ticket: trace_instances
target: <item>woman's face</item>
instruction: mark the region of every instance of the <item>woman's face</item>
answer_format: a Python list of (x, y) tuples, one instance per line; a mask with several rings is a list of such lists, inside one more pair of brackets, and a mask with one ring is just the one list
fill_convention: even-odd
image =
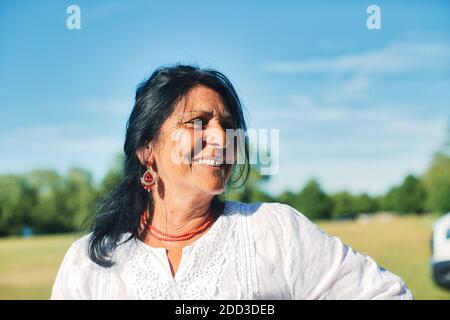
[[(233, 119), (218, 93), (210, 88), (200, 85), (193, 88), (177, 105), (173, 113), (162, 125), (159, 138), (153, 153), (159, 177), (164, 184), (165, 189), (173, 186), (177, 188), (186, 188), (186, 190), (197, 191), (212, 195), (222, 193), (231, 174), (235, 156), (236, 148), (227, 152), (228, 145), (226, 135), (226, 129), (233, 129)], [(216, 159), (215, 163), (210, 159)]]

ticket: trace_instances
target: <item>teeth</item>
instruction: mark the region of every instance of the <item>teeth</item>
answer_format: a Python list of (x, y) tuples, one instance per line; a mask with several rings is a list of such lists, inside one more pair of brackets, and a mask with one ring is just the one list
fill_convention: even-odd
[(209, 159), (200, 159), (198, 160), (194, 160), (194, 163), (199, 164), (205, 164), (213, 166), (219, 166), (223, 163), (217, 160)]

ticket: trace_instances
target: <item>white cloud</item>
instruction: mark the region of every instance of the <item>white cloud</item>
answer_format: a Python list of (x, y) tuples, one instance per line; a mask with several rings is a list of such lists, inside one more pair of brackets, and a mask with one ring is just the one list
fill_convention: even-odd
[[(291, 95), (286, 98), (288, 102), (255, 114), (261, 126), (279, 127), (282, 141), (280, 148), (280, 171), (266, 187), (274, 193), (287, 188), (297, 190), (311, 177), (318, 177), (327, 191), (348, 190), (355, 192), (383, 193), (391, 186), (400, 182), (407, 173), (421, 174), (430, 162), (432, 153), (439, 147), (444, 137), (447, 121), (446, 117), (423, 117), (412, 111), (409, 107), (418, 105), (414, 99), (420, 93), (410, 92), (399, 92), (397, 96), (405, 95), (403, 100), (394, 102), (387, 100), (383, 93), (383, 88), (378, 81), (386, 76), (404, 74), (411, 72), (450, 70), (450, 43), (393, 43), (385, 47), (375, 50), (316, 59), (305, 59), (293, 61), (271, 61), (263, 64), (263, 69), (274, 74), (321, 75), (320, 91), (314, 90)], [(382, 89), (375, 92), (382, 95), (375, 98), (369, 95), (373, 89)]]
[(381, 49), (366, 52), (346, 54), (340, 56), (328, 58), (306, 60), (290, 61), (274, 61), (263, 63), (263, 69), (273, 73), (278, 73), (287, 74), (291, 73), (340, 72), (354, 72), (362, 74), (387, 73), (394, 73), (424, 69), (443, 68), (450, 68), (450, 62), (449, 56), (450, 52), (450, 44), (444, 43), (394, 43)]
[[(443, 138), (447, 124), (447, 118), (421, 118), (389, 105), (373, 105), (369, 108), (351, 108), (338, 105), (319, 105), (314, 98), (302, 95), (290, 97), (291, 105), (275, 108), (265, 108), (266, 112), (256, 115), (261, 127), (278, 128), (283, 139), (301, 146), (301, 137), (314, 137), (313, 145), (322, 144), (323, 149), (327, 145), (332, 143), (340, 146), (349, 148), (356, 147), (363, 152), (376, 146), (379, 152), (383, 153), (383, 149), (388, 153), (395, 149), (404, 151), (406, 146), (413, 152), (412, 146), (419, 150), (427, 150), (438, 147)], [(290, 147), (291, 149), (295, 149), (294, 145)]]
[(264, 108), (265, 112), (255, 114), (260, 125), (280, 129), (281, 144), (280, 149), (280, 169), (278, 174), (272, 178), (274, 183), (268, 184), (269, 191), (278, 192), (287, 188), (297, 189), (313, 175), (321, 178), (325, 187), (330, 191), (345, 189), (355, 192), (382, 193), (409, 173), (421, 174), (429, 163), (431, 156), (443, 142), (447, 122), (446, 118), (430, 117), (426, 118), (418, 116), (404, 108), (400, 108), (396, 105), (369, 102), (369, 106), (362, 108), (349, 107), (344, 103), (327, 103), (335, 99), (328, 96), (329, 90), (322, 95), (295, 94), (288, 97), (288, 104), (277, 108)]
[(322, 96), (322, 102), (328, 104), (355, 102), (364, 102), (368, 97), (370, 88), (378, 84), (372, 80), (368, 75), (364, 74), (357, 73), (348, 79), (340, 82), (335, 83), (331, 86), (329, 86), (323, 90), (327, 93)]

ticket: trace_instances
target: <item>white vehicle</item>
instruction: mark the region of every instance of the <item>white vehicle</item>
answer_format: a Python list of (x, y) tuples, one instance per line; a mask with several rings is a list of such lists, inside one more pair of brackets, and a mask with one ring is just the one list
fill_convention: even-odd
[(431, 260), (433, 279), (439, 286), (450, 289), (450, 212), (440, 218), (435, 222), (433, 226), (432, 245), (432, 256)]

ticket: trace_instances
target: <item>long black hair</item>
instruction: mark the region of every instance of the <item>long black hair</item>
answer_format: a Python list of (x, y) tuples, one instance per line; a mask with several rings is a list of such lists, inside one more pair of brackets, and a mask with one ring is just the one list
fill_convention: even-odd
[[(174, 110), (177, 103), (196, 85), (204, 85), (216, 91), (221, 97), (233, 118), (234, 129), (240, 129), (246, 133), (247, 129), (242, 104), (231, 82), (219, 71), (211, 69), (202, 69), (196, 66), (179, 64), (172, 66), (159, 68), (146, 80), (139, 85), (136, 91), (134, 106), (126, 126), (126, 134), (124, 146), (125, 157), (121, 179), (116, 186), (105, 195), (98, 203), (90, 220), (90, 234), (88, 252), (91, 260), (102, 267), (111, 267), (114, 263), (112, 256), (118, 245), (140, 236), (140, 222), (144, 210), (148, 208), (150, 221), (153, 213), (153, 195), (141, 187), (140, 178), (147, 168), (139, 161), (136, 153), (149, 142), (157, 140), (161, 126)], [(249, 171), (249, 160), (248, 141), (245, 135), (244, 145), (243, 164), (234, 165), (232, 175), (227, 183), (227, 188), (232, 186), (242, 178), (245, 185)], [(212, 201), (220, 201), (216, 194)], [(123, 239), (124, 234), (129, 234), (128, 239)]]

